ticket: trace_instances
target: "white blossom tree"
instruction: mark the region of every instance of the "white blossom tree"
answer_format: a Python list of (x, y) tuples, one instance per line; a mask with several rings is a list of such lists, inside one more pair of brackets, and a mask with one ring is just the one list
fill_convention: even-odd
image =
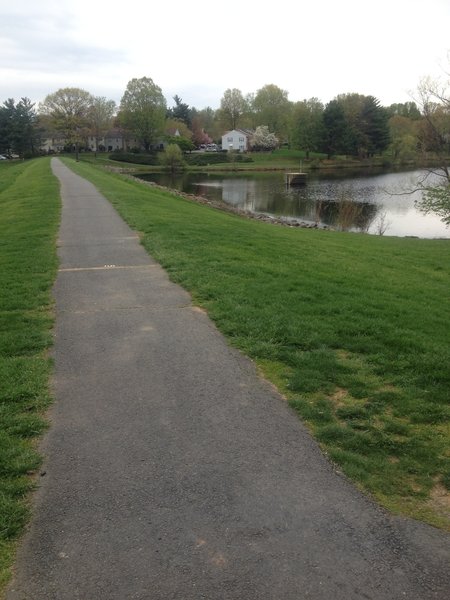
[(253, 150), (271, 151), (277, 148), (279, 144), (279, 141), (275, 134), (270, 132), (268, 126), (258, 126), (255, 131), (251, 139), (251, 146)]

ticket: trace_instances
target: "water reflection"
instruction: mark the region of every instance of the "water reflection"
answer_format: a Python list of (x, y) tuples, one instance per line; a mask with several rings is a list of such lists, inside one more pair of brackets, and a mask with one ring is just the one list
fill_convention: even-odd
[(238, 175), (186, 173), (175, 178), (161, 174), (152, 174), (144, 177), (162, 185), (215, 200), (223, 201), (235, 207), (253, 212), (305, 221), (342, 230), (401, 236), (436, 237), (450, 238), (450, 231), (436, 215), (424, 215), (415, 209), (414, 203), (420, 192), (405, 194), (404, 192), (413, 189), (420, 171), (410, 172), (351, 176), (341, 171), (339, 175), (328, 173), (324, 175), (310, 174), (306, 185), (299, 187), (286, 187), (283, 173), (261, 173)]

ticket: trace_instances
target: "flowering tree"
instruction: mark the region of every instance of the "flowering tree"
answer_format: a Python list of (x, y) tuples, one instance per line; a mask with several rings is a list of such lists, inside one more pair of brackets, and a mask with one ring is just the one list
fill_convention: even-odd
[(251, 146), (253, 150), (267, 151), (271, 151), (277, 148), (279, 144), (279, 141), (275, 134), (270, 132), (268, 126), (258, 126), (255, 131), (252, 137), (251, 142)]

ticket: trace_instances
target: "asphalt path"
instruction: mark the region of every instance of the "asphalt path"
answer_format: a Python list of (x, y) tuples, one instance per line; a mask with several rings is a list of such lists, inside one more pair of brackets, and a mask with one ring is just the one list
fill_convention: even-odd
[(258, 375), (251, 361), (229, 346), (204, 312), (192, 305), (189, 294), (169, 280), (163, 269), (144, 251), (137, 236), (93, 186), (53, 158), (53, 171), (60, 180), (63, 208), (59, 242), (60, 267), (54, 291), (56, 303), (54, 406), (51, 412), (51, 427), (42, 445), (46, 460), (34, 503), (34, 517), (20, 547), (15, 577), (7, 595), (8, 600), (229, 600), (342, 600), (449, 599), (450, 536), (425, 524), (388, 515), (335, 470), (280, 395)]

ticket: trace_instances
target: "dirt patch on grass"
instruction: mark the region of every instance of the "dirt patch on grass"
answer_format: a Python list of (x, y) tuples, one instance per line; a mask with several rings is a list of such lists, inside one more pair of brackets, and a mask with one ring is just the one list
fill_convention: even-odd
[(433, 488), (430, 494), (430, 498), (428, 502), (429, 507), (433, 509), (436, 513), (442, 516), (446, 517), (450, 519), (450, 493), (441, 483), (437, 483)]
[(348, 391), (342, 388), (338, 388), (329, 398), (332, 402), (335, 408), (339, 408), (344, 406), (347, 404), (343, 401), (348, 397)]

